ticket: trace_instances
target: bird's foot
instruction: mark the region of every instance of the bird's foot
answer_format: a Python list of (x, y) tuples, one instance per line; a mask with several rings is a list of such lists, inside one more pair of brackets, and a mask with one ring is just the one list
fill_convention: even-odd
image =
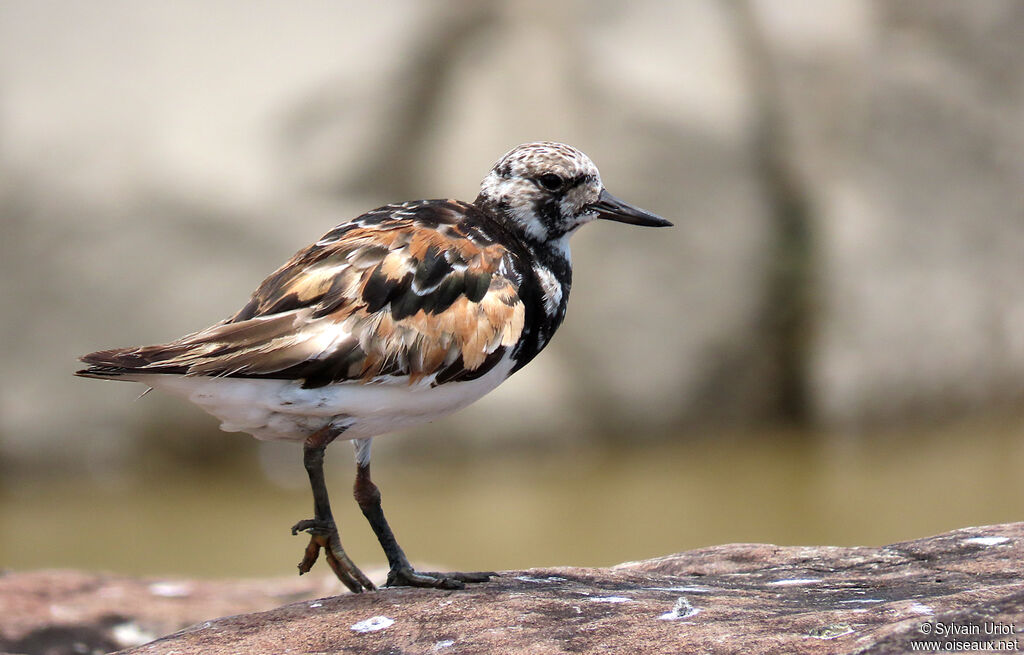
[(328, 536), (333, 533), (337, 532), (336, 526), (333, 521), (314, 518), (302, 520), (293, 525), (291, 529), (292, 536), (296, 535), (300, 532), (307, 532), (312, 535), (323, 535)]
[(368, 578), (351, 560), (342, 548), (337, 529), (333, 521), (320, 519), (308, 519), (296, 523), (292, 528), (292, 534), (296, 535), (301, 531), (309, 532), (311, 536), (302, 560), (298, 566), (300, 575), (308, 572), (318, 558), (321, 548), (325, 551), (327, 562), (337, 577), (353, 593), (376, 590), (375, 586)]
[(409, 564), (390, 569), (385, 587), (406, 586), (445, 589), (463, 589), (467, 583), (479, 583), (486, 582), (492, 577), (498, 576), (496, 572), (416, 572)]

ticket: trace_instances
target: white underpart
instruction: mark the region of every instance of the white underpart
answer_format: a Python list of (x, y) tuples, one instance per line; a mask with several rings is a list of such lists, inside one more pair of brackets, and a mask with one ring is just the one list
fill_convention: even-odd
[(557, 312), (561, 304), (563, 292), (562, 287), (550, 269), (540, 265), (535, 265), (534, 270), (544, 295), (545, 312), (550, 316), (554, 316)]
[[(347, 428), (339, 439), (364, 439), (429, 422), (465, 407), (491, 391), (507, 378), (514, 364), (508, 353), (490, 371), (475, 380), (445, 383), (434, 387), (429, 386), (430, 377), (410, 386), (407, 378), (396, 378), (392, 384), (365, 384), (346, 382), (313, 389), (302, 389), (301, 381), (293, 380), (167, 375), (138, 375), (125, 377), (191, 401), (220, 420), (222, 431), (245, 432), (263, 440), (303, 440), (312, 433), (328, 425)], [(370, 454), (367, 446), (365, 453), (357, 451), (357, 456)]]

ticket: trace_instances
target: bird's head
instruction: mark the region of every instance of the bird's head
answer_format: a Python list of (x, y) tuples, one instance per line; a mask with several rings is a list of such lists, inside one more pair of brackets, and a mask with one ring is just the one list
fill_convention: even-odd
[(531, 241), (545, 243), (561, 240), (580, 226), (595, 219), (604, 219), (637, 225), (657, 227), (672, 225), (669, 221), (617, 199), (605, 190), (597, 167), (584, 153), (568, 145), (552, 142), (535, 142), (517, 146), (502, 157), (483, 180), (476, 204), (487, 208), (501, 216), (505, 222)]

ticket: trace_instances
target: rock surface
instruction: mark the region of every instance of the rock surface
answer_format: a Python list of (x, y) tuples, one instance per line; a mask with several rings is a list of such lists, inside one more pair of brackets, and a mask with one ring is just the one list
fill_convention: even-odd
[[(718, 546), (603, 569), (561, 568), (506, 572), (493, 582), (456, 592), (404, 589), (312, 599), (323, 582), (302, 580), (232, 583), (139, 581), (66, 572), (10, 574), (0, 579), (0, 650), (15, 653), (100, 652), (190, 623), (233, 611), (240, 614), (206, 621), (123, 652), (149, 655), (239, 653), (599, 653), (893, 653), (952, 650), (1024, 650), (1024, 523), (962, 529), (935, 537), (880, 547), (783, 547), (753, 543)], [(302, 597), (307, 598), (268, 611), (246, 612)]]
[(265, 610), (300, 599), (341, 592), (344, 588), (332, 579), (312, 577), (246, 581), (207, 581), (166, 578), (142, 579), (64, 570), (19, 573), (7, 572), (0, 577), (0, 653), (26, 653), (52, 655), (68, 653), (104, 653), (144, 643), (209, 618)]

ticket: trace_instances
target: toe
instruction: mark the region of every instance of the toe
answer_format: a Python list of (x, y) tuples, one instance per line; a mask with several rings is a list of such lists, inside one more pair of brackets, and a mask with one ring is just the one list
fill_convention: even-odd
[(497, 574), (490, 572), (453, 572), (449, 573), (429, 572), (419, 572), (407, 567), (392, 569), (389, 574), (386, 586), (390, 587), (399, 586), (406, 586), (452, 590), (463, 589), (467, 583), (476, 583), (485, 582)]
[(497, 577), (497, 572), (419, 572), (419, 575), (429, 576), (439, 578), (448, 578), (465, 583), (480, 583), (489, 581), (493, 577)]
[(497, 572), (459, 572), (446, 574), (466, 583), (479, 583), (488, 582), (493, 577), (497, 577)]
[(329, 535), (334, 529), (333, 522), (316, 519), (305, 519), (294, 524), (291, 529), (292, 534), (296, 535), (300, 532), (304, 531), (316, 535), (316, 534)]

